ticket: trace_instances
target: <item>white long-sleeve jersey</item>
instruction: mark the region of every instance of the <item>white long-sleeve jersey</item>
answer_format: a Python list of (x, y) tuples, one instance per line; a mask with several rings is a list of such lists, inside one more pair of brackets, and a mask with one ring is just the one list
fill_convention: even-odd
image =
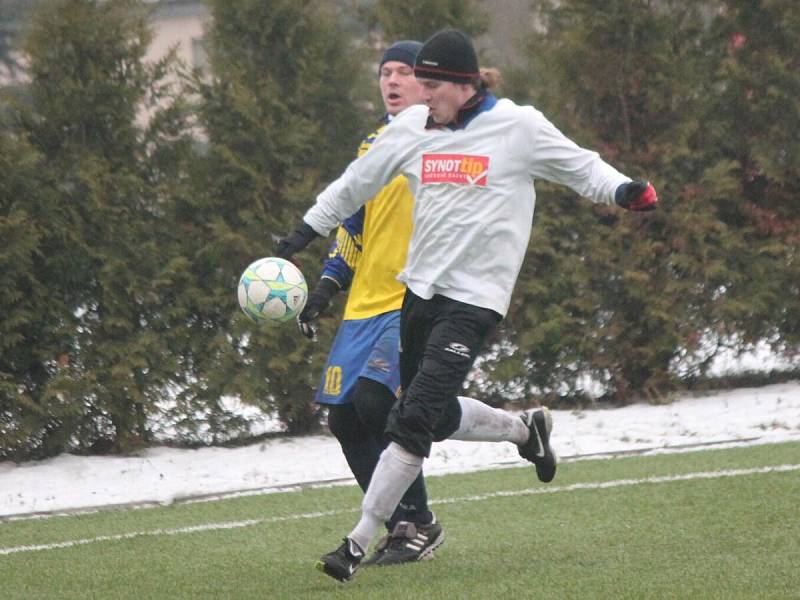
[(406, 265), (398, 277), (418, 297), (429, 298), (436, 294), (506, 314), (528, 244), (535, 204), (534, 181), (539, 178), (565, 185), (594, 202), (612, 204), (617, 186), (631, 180), (600, 159), (597, 153), (579, 147), (556, 128), (537, 110), (502, 98), (490, 109), (479, 113), (462, 129), (426, 129), (428, 108), (419, 104), (406, 109), (380, 134), (368, 152), (350, 164), (344, 173), (318, 196), (316, 203), (303, 218), (320, 235), (325, 235), (362, 206), (399, 173), (405, 174), (415, 199), (413, 215), (414, 224)]

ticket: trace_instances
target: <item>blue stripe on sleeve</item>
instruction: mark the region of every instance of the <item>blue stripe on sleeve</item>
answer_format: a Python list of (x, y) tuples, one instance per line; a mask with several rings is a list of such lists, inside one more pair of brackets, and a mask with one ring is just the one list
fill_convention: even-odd
[(336, 280), (343, 290), (348, 289), (350, 285), (361, 255), (362, 247), (362, 237), (364, 222), (365, 208), (361, 207), (355, 214), (345, 220), (337, 231), (337, 236), (330, 248), (329, 254), (323, 265), (322, 276), (330, 277)]

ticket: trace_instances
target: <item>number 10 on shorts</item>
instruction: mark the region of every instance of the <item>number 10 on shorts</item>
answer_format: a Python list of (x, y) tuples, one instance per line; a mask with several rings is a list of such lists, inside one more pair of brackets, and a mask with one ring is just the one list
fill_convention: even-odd
[(329, 366), (326, 371), (324, 387), (324, 392), (326, 395), (337, 396), (341, 393), (342, 379), (342, 370), (340, 366)]

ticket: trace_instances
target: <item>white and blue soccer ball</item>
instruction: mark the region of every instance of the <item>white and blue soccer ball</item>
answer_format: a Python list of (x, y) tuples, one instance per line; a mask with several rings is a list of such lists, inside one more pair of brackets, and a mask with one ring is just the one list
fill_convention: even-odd
[(276, 257), (266, 257), (258, 260), (249, 265), (240, 277), (238, 288), (238, 299), (240, 307), (249, 318), (258, 323), (279, 324), (294, 319), (304, 308), (308, 295), (307, 283), (301, 271), (292, 262)]

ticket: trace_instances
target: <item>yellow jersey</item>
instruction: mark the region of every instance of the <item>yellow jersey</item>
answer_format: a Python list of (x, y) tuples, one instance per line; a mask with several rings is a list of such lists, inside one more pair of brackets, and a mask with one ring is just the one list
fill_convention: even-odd
[[(414, 201), (405, 176), (399, 176), (388, 184), (356, 213), (342, 223), (337, 231), (337, 235), (324, 266), (322, 276), (335, 279), (343, 289), (350, 289), (343, 319), (352, 320), (368, 318), (401, 308), (405, 286), (396, 279), (405, 264), (413, 226), (412, 215)], [(360, 146), (358, 156), (365, 154), (385, 125), (366, 138)]]

